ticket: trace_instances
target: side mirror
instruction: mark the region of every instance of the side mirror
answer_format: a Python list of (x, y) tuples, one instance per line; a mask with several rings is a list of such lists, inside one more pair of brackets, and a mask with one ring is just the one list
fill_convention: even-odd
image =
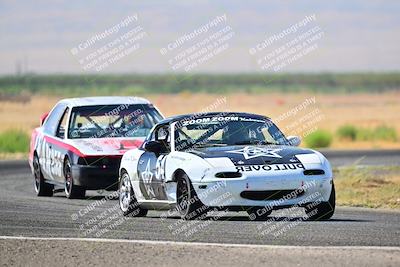
[(300, 137), (296, 136), (288, 136), (287, 139), (288, 140), (290, 145), (293, 146), (299, 146), (301, 142), (301, 141)]
[(41, 127), (44, 123), (49, 114), (49, 112), (42, 114), (40, 118), (40, 125)]
[(163, 146), (160, 142), (156, 141), (148, 141), (144, 143), (144, 150), (148, 152), (152, 152), (158, 154), (163, 150)]

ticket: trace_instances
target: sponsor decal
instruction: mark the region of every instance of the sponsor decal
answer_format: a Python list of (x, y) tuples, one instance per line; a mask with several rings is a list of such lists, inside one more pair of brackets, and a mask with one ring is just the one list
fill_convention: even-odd
[(142, 140), (121, 140), (117, 138), (111, 138), (103, 139), (91, 138), (91, 140), (77, 140), (73, 142), (76, 145), (82, 149), (85, 153), (89, 154), (93, 154), (93, 153), (101, 155), (105, 153), (116, 154), (124, 154), (128, 150), (133, 149), (138, 147), (142, 144)]
[(264, 165), (254, 165), (240, 166), (236, 166), (237, 171), (242, 172), (248, 172), (267, 171), (286, 171), (300, 169), (305, 169), (304, 165), (300, 163), (291, 163), (289, 164), (284, 164)]
[(235, 121), (239, 121), (239, 117), (237, 116), (228, 116), (226, 117), (220, 116), (216, 117), (214, 117), (202, 118), (194, 119), (186, 121), (183, 121), (182, 125), (184, 126), (192, 124), (210, 123), (214, 122), (218, 122)]
[(170, 156), (171, 159), (175, 159), (181, 161), (185, 161), (186, 159), (182, 157), (176, 156)]
[(277, 152), (281, 151), (283, 149), (274, 149), (258, 147), (247, 146), (245, 147), (237, 150), (227, 151), (227, 153), (232, 153), (241, 154), (243, 155), (245, 159), (250, 159), (260, 157), (264, 157), (283, 158)]
[(95, 143), (97, 142), (93, 142), (93, 140), (89, 141), (81, 141), (82, 145), (86, 146), (86, 150), (88, 148), (93, 151), (99, 152), (103, 152), (103, 148), (99, 145)]
[(250, 118), (240, 117), (240, 121), (251, 122), (260, 122), (264, 123), (267, 121), (258, 119)]

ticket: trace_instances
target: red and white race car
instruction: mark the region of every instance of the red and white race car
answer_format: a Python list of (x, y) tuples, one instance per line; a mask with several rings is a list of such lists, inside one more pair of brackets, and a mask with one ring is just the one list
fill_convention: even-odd
[(83, 98), (64, 99), (58, 102), (50, 112), (41, 117), (41, 126), (33, 131), (30, 145), (29, 162), (34, 178), (34, 187), (38, 196), (53, 196), (54, 186), (64, 186), (67, 198), (81, 198), (85, 196), (86, 190), (94, 190), (101, 189), (114, 190), (118, 188), (118, 172), (121, 158), (125, 151), (139, 147), (153, 126), (164, 117), (147, 99), (135, 97), (89, 97)]

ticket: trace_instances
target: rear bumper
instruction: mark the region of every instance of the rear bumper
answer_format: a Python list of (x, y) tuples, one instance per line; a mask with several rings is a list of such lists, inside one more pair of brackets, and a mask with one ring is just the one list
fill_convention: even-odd
[(77, 165), (72, 167), (72, 174), (74, 182), (76, 185), (84, 187), (89, 190), (107, 189), (108, 190), (117, 190), (118, 186), (118, 176), (119, 166), (112, 166), (104, 168), (100, 166), (91, 166)]

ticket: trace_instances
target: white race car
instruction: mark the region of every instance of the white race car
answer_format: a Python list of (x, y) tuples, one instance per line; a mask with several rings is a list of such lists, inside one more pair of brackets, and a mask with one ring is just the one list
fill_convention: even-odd
[(124, 215), (137, 216), (146, 216), (148, 209), (178, 211), (183, 219), (192, 219), (206, 216), (209, 210), (247, 211), (251, 219), (264, 219), (275, 209), (289, 208), (295, 206), (304, 207), (310, 220), (325, 220), (331, 218), (335, 209), (335, 192), (331, 167), (327, 159), (319, 152), (308, 149), (296, 148), (300, 143), (300, 138), (293, 136), (287, 138), (269, 118), (259, 115), (233, 112), (180, 115), (162, 120), (154, 127), (141, 147), (126, 152), (122, 158), (120, 169), (119, 188), (119, 196), (120, 207)]

